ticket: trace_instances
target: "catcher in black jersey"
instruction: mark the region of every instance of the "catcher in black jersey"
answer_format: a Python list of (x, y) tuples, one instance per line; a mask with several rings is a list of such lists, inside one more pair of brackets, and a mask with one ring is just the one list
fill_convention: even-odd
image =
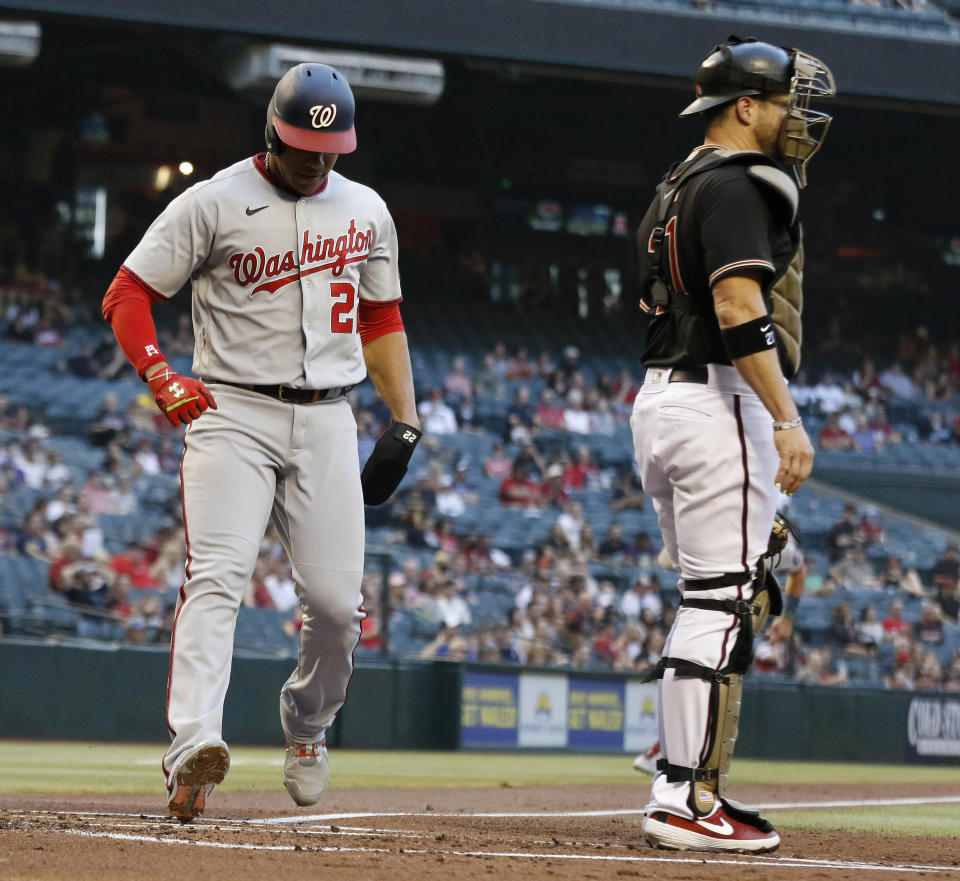
[(643, 308), (650, 316), (643, 361), (647, 372), (630, 421), (644, 487), (654, 500), (665, 547), (678, 568), (681, 603), (662, 658), (650, 677), (659, 679), (660, 758), (643, 824), (644, 835), (654, 846), (694, 850), (762, 852), (776, 849), (781, 839), (768, 821), (726, 797), (723, 791), (739, 725), (741, 680), (751, 662), (753, 640), (769, 614), (781, 614), (782, 601), (776, 580), (763, 563), (780, 492), (791, 495), (811, 473), (814, 452), (786, 383), (800, 365), (803, 252), (798, 207), (808, 162), (821, 144), (831, 118), (810, 108), (810, 99), (835, 95), (833, 76), (822, 62), (798, 50), (732, 37), (709, 53), (694, 76), (697, 99), (680, 114), (703, 116), (705, 140), (665, 175), (638, 231)]

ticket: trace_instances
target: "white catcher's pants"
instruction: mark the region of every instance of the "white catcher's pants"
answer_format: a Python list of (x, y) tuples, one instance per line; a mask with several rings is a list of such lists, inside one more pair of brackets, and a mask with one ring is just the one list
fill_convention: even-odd
[(296, 589), (304, 611), (298, 665), (281, 690), (279, 719), (288, 742), (318, 742), (342, 705), (353, 667), (352, 655), (360, 636), (364, 527), (355, 420), (346, 400), (304, 405), (281, 402), (254, 392), (214, 382), (211, 387), (220, 409), (207, 411), (187, 429), (181, 475), (188, 554), (187, 577), (180, 593), (172, 638), (167, 714), (172, 743), (162, 763), (168, 780), (180, 757), (204, 742), (222, 742), (222, 713), (230, 676), (236, 615), (252, 575), (271, 511), (293, 567)]
[[(773, 442), (772, 417), (734, 367), (710, 364), (708, 385), (668, 381), (671, 370), (650, 368), (635, 401), (630, 422), (644, 490), (652, 497), (666, 549), (676, 564), (681, 579), (706, 579), (751, 568), (766, 550), (778, 500), (774, 482), (779, 459)], [(710, 683), (694, 678), (678, 678), (668, 669), (660, 683), (660, 742), (670, 764), (694, 768), (707, 758), (708, 742), (713, 725), (709, 711)], [(725, 612), (680, 607), (663, 655), (688, 660), (716, 669), (727, 664), (740, 627), (736, 618)], [(692, 819), (694, 815), (687, 804), (690, 783), (668, 783), (663, 773), (655, 775), (647, 811), (662, 810)], [(744, 586), (695, 591), (701, 599), (734, 599), (746, 596)]]

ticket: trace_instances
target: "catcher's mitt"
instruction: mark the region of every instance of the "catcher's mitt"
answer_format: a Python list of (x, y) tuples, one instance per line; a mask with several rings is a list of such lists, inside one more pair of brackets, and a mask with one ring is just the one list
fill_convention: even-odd
[(781, 554), (786, 546), (791, 535), (799, 543), (799, 533), (794, 523), (781, 512), (776, 512), (765, 557), (771, 558)]

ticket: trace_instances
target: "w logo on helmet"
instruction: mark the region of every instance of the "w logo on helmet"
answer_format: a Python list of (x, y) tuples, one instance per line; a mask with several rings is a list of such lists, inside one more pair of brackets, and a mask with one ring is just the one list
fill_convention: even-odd
[(310, 108), (311, 123), (314, 128), (326, 128), (330, 126), (336, 118), (337, 112), (337, 107), (334, 103), (329, 105), (316, 105)]

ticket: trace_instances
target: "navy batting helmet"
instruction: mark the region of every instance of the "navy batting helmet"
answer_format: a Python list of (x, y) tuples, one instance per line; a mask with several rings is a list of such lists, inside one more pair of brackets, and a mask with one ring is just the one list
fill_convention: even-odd
[(303, 63), (289, 70), (278, 82), (267, 110), (265, 137), (266, 145), (270, 153), (279, 154), (284, 144), (307, 151), (342, 154), (352, 152), (356, 147), (356, 136), (354, 127), (355, 101), (349, 85), (340, 72), (329, 66), (317, 63)]

